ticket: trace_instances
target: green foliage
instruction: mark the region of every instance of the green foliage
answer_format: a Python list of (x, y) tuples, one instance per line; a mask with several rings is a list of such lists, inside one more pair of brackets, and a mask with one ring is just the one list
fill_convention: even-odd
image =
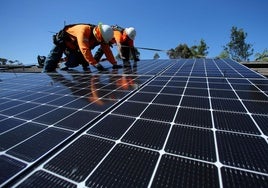
[(238, 29), (237, 27), (233, 26), (231, 30), (231, 34), (230, 38), (231, 38), (230, 42), (225, 46), (224, 45), (224, 50), (227, 51), (231, 58), (239, 62), (244, 61), (248, 61), (250, 56), (254, 53), (253, 52), (252, 44), (248, 44), (245, 42), (246, 36), (247, 38), (247, 33), (244, 32), (243, 29)]
[(188, 44), (182, 44), (178, 45), (174, 50), (173, 48), (168, 51), (167, 54), (168, 55), (170, 59), (183, 58), (192, 58), (193, 55), (191, 50), (190, 49), (187, 45)]
[(4, 58), (0, 58), (0, 65), (8, 65), (9, 66), (16, 65), (14, 66), (19, 65), (23, 65), (23, 63), (22, 63), (18, 60), (13, 60), (15, 61)]
[(168, 51), (167, 54), (168, 55), (170, 59), (183, 58), (201, 58), (206, 57), (206, 56), (208, 53), (208, 51), (207, 51), (209, 47), (208, 47), (203, 39), (201, 39), (200, 42), (200, 44), (196, 46), (196, 45), (193, 46), (189, 48), (187, 44), (179, 44), (174, 50), (173, 48)]
[(255, 56), (255, 61), (257, 61), (268, 62), (268, 50), (266, 49), (261, 53), (256, 53)]
[(208, 53), (208, 48), (209, 48), (205, 42), (203, 38), (202, 40), (201, 38), (200, 45), (197, 46), (197, 56), (206, 57)]
[(220, 55), (215, 58), (220, 58), (225, 59), (226, 58), (230, 58), (230, 56), (228, 52), (229, 51), (224, 50), (219, 54)]
[(6, 65), (6, 64), (8, 60), (9, 59), (4, 58), (0, 58), (0, 65)]

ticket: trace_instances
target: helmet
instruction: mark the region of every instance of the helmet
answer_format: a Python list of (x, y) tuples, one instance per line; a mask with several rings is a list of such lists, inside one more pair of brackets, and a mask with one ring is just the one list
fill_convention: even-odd
[(127, 28), (125, 28), (125, 31), (127, 35), (130, 39), (134, 40), (136, 36), (136, 32), (135, 28), (131, 27)]
[(114, 35), (113, 30), (109, 25), (105, 25), (99, 24), (100, 31), (103, 39), (104, 41), (104, 42), (108, 43), (113, 37)]

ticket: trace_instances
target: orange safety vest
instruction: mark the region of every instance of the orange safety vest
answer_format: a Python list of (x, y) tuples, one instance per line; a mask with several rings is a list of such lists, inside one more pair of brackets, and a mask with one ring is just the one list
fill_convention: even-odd
[(122, 45), (131, 46), (129, 47), (134, 47), (134, 43), (132, 39), (129, 38), (125, 32), (126, 31), (121, 32), (117, 30), (114, 30), (114, 36), (116, 43), (120, 43)]
[(113, 64), (116, 64), (116, 61), (110, 48), (109, 44), (103, 43), (98, 42), (93, 33), (93, 31), (94, 27), (84, 24), (79, 24), (77, 25), (72, 25), (68, 27), (68, 25), (65, 29), (65, 30), (68, 35), (70, 39), (71, 40), (66, 40), (66, 46), (71, 49), (75, 49), (80, 50), (85, 59), (89, 64), (93, 65), (97, 64), (97, 62), (94, 58), (92, 54), (91, 50), (98, 45), (100, 45), (103, 50), (105, 55), (106, 55), (108, 61)]

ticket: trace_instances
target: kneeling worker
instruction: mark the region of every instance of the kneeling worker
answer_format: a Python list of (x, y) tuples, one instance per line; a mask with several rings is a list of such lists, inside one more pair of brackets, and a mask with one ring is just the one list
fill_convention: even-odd
[[(130, 61), (129, 63), (130, 57), (130, 52), (132, 56), (134, 61), (135, 62), (139, 61), (139, 58), (137, 54), (136, 53), (134, 46), (134, 41), (136, 36), (136, 32), (135, 28), (131, 27), (127, 28), (123, 28), (117, 25), (113, 26), (112, 27), (114, 31), (114, 38), (110, 41), (110, 45), (114, 44), (114, 42), (117, 46), (119, 55), (123, 62), (124, 67), (130, 67)], [(104, 52), (100, 47), (95, 54), (94, 57), (97, 61), (100, 61), (102, 55), (103, 55)]]
[(76, 24), (65, 26), (63, 30), (62, 30), (54, 36), (54, 42), (55, 46), (51, 50), (44, 63), (43, 72), (54, 72), (64, 52), (67, 58), (67, 62), (61, 64), (61, 70), (68, 70), (68, 68), (75, 67), (81, 64), (84, 71), (90, 70), (88, 66), (92, 65), (100, 71), (102, 71), (106, 69), (94, 59), (91, 50), (95, 47), (99, 45), (103, 51), (106, 56), (108, 60), (113, 66), (114, 69), (121, 68), (122, 66), (117, 64), (109, 45), (109, 41), (113, 38), (113, 29), (109, 26), (100, 24), (96, 26), (87, 24)]

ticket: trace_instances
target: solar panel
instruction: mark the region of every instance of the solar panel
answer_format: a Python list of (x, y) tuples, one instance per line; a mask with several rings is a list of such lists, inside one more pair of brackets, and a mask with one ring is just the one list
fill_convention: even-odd
[[(109, 68), (109, 72), (103, 74), (98, 72), (84, 73), (78, 68), (69, 72), (61, 71), (55, 74), (33, 73), (0, 73), (0, 186), (15, 187), (175, 187), (268, 187), (268, 114), (268, 82), (267, 78), (230, 59), (172, 59), (170, 60), (142, 60), (134, 67), (115, 70)], [(103, 63), (107, 67), (111, 65)]]

